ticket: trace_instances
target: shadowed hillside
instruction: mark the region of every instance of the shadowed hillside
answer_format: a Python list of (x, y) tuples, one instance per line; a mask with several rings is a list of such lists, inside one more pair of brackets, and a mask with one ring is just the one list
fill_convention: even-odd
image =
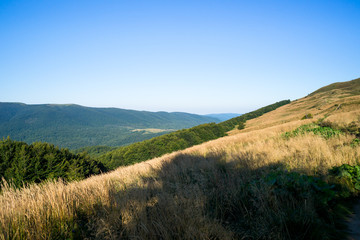
[(0, 237), (7, 239), (19, 238), (36, 239), (135, 239), (320, 239), (346, 239), (347, 232), (343, 219), (350, 212), (349, 201), (360, 194), (360, 141), (359, 137), (360, 95), (351, 95), (341, 89), (332, 89), (328, 91), (322, 91), (290, 103), (254, 119), (246, 120), (244, 129), (231, 130), (231, 135), (214, 140), (137, 164), (119, 168), (109, 173), (88, 178), (82, 181), (67, 183), (57, 181), (39, 185), (35, 184), (16, 191), (5, 182), (0, 197)]

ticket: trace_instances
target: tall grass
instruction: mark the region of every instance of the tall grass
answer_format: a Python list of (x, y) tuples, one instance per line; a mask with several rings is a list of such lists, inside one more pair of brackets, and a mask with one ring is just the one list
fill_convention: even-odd
[(334, 223), (322, 221), (313, 195), (299, 197), (295, 194), (288, 193), (278, 194), (272, 186), (261, 180), (273, 171), (296, 172), (309, 175), (323, 176), (332, 166), (339, 166), (345, 163), (353, 165), (360, 163), (360, 147), (351, 145), (354, 136), (346, 135), (339, 135), (327, 139), (309, 132), (287, 139), (282, 136), (285, 131), (292, 131), (307, 121), (293, 122), (255, 131), (247, 132), (219, 139), (178, 152), (131, 166), (120, 168), (110, 173), (92, 177), (83, 181), (67, 183), (60, 181), (49, 182), (39, 185), (30, 185), (22, 189), (15, 189), (4, 182), (0, 199), (0, 239), (138, 239), (289, 239), (330, 238), (328, 228), (334, 227)]
[[(246, 129), (241, 132), (252, 131), (258, 129), (262, 129), (273, 126), (276, 126), (283, 123), (299, 121), (307, 114), (312, 114), (315, 120), (326, 117), (331, 121), (335, 121), (339, 124), (347, 124), (353, 121), (359, 121), (360, 111), (359, 112), (360, 95), (353, 96), (349, 97), (346, 93), (340, 91), (336, 94), (326, 93), (321, 93), (294, 101), (287, 105), (281, 107), (276, 110), (259, 117), (246, 122)], [(303, 124), (310, 121), (308, 120), (303, 120)]]

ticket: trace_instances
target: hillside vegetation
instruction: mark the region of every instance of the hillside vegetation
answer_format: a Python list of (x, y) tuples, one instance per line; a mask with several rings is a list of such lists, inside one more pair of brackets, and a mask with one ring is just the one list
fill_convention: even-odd
[(360, 193), (360, 146), (359, 142), (360, 96), (352, 94), (342, 89), (320, 92), (287, 104), (256, 118), (247, 120), (245, 129), (232, 129), (230, 135), (176, 152), (130, 166), (121, 167), (112, 172), (69, 183), (55, 181), (40, 185), (34, 184), (17, 191), (4, 182), (0, 202), (0, 238), (11, 239), (205, 239), (346, 239), (346, 227), (341, 219), (352, 210), (346, 204)]
[(87, 154), (72, 154), (66, 149), (60, 149), (51, 144), (38, 142), (30, 145), (23, 142), (13, 141), (10, 138), (0, 141), (0, 176), (6, 181), (10, 183), (14, 186), (19, 187), (31, 183), (39, 183), (45, 180), (62, 178), (62, 179), (67, 181), (83, 179), (92, 175), (99, 174), (108, 170), (103, 164), (92, 159)]
[(132, 164), (153, 158), (161, 156), (165, 154), (180, 150), (227, 135), (227, 131), (234, 129), (236, 127), (240, 129), (244, 128), (246, 120), (255, 118), (286, 104), (290, 103), (290, 99), (281, 101), (231, 119), (217, 124), (213, 123), (200, 125), (189, 129), (180, 130), (178, 131), (127, 146), (116, 149), (99, 156), (99, 158), (108, 168), (113, 169), (120, 166)]
[[(71, 153), (66, 149), (59, 149), (53, 145), (39, 142), (29, 145), (23, 142), (14, 141), (9, 138), (0, 142), (0, 175), (6, 182), (13, 182), (15, 187), (20, 187), (28, 183), (39, 183), (45, 180), (60, 178), (65, 181), (78, 180), (94, 175), (106, 172), (109, 169), (114, 169), (119, 166), (132, 164), (175, 151), (221, 137), (226, 135), (225, 128), (220, 124), (211, 123), (201, 125), (188, 129), (181, 130), (142, 142), (133, 144), (125, 147), (118, 148), (103, 146), (95, 146), (82, 149), (87, 151), (94, 157), (101, 160), (103, 164), (90, 158), (87, 152), (83, 152), (75, 154)], [(248, 113), (253, 116), (263, 114), (263, 109)], [(278, 102), (270, 106), (279, 106)]]
[[(58, 146), (74, 149), (89, 146), (101, 145), (112, 146), (120, 146), (140, 141), (164, 134), (177, 129), (187, 128), (205, 123), (214, 122), (219, 122), (215, 118), (185, 113), (176, 113), (139, 111), (111, 108), (93, 108), (76, 105), (54, 105), (50, 104), (36, 105), (29, 105), (18, 103), (0, 103), (0, 138), (6, 137), (10, 136), (13, 140), (23, 141), (29, 144), (39, 141), (46, 142), (50, 142)], [(145, 131), (132, 131), (135, 129), (146, 129), (153, 128), (162, 129), (162, 131), (151, 133)]]

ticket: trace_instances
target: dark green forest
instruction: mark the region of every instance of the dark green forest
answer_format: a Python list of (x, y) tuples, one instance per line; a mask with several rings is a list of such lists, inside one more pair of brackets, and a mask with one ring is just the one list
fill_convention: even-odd
[(70, 151), (75, 154), (79, 154), (85, 152), (91, 156), (92, 157), (97, 158), (102, 155), (113, 150), (117, 149), (117, 147), (105, 146), (91, 146), (87, 147), (83, 147), (78, 149), (72, 150)]
[(0, 176), (10, 183), (17, 187), (20, 187), (28, 183), (39, 183), (48, 179), (56, 179), (60, 178), (67, 181), (83, 179), (92, 175), (99, 174), (108, 170), (103, 164), (90, 158), (90, 156), (84, 153), (80, 154), (73, 154), (67, 149), (60, 149), (51, 144), (38, 142), (30, 145), (23, 142), (14, 141), (9, 138), (0, 141)]

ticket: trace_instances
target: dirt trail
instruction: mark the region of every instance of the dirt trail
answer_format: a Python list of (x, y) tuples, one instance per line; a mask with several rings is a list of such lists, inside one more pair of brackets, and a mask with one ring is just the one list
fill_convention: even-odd
[(360, 199), (354, 206), (354, 212), (353, 214), (349, 216), (348, 224), (349, 235), (348, 240), (360, 240)]

